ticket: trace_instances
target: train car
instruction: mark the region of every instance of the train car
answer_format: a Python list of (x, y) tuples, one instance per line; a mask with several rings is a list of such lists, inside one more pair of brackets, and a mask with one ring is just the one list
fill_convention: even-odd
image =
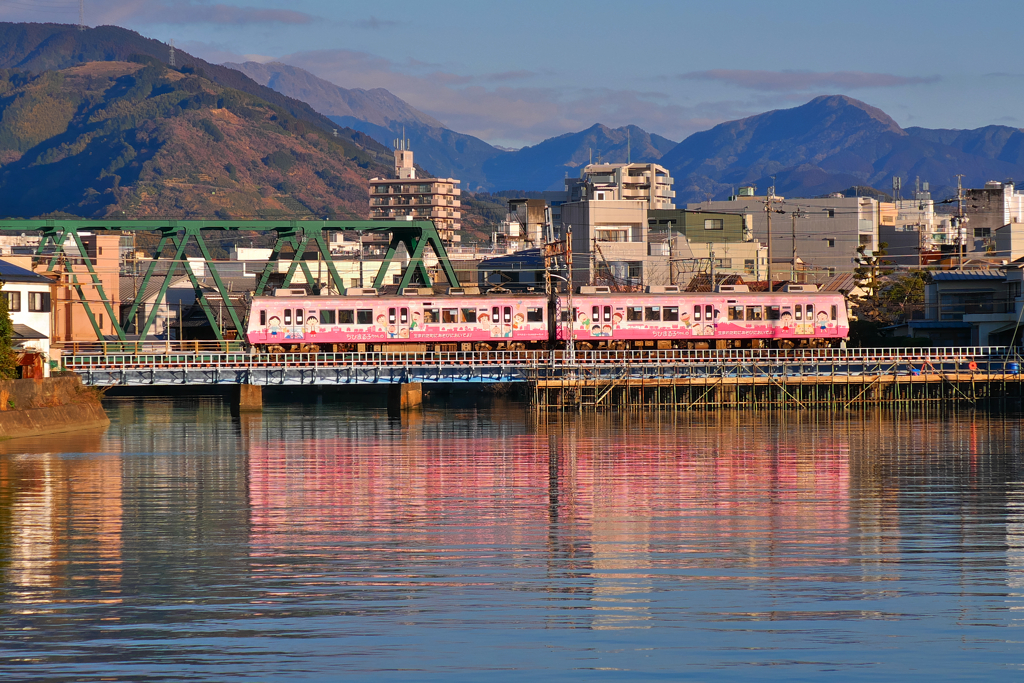
[(571, 316), (566, 294), (551, 303), (541, 294), (486, 293), (436, 295), (428, 289), (401, 295), (383, 296), (370, 289), (350, 289), (345, 296), (309, 296), (302, 290), (279, 290), (272, 296), (253, 298), (246, 335), (249, 343), (269, 351), (456, 351), (563, 347), (571, 337), (579, 349), (805, 347), (836, 345), (849, 336), (849, 323), (845, 299), (840, 294), (798, 290), (769, 293), (752, 293), (740, 288), (712, 293), (681, 293), (674, 291), (653, 291), (646, 293), (612, 293), (602, 288), (586, 287), (573, 297)]
[[(811, 347), (837, 345), (849, 336), (849, 323), (845, 298), (838, 293), (812, 291), (810, 287), (805, 290), (768, 293), (746, 291), (742, 289), (709, 293), (656, 292), (641, 294), (588, 292), (574, 298), (573, 334), (578, 348), (608, 348), (619, 349), (648, 347), (673, 348)], [(560, 311), (560, 328), (568, 325), (569, 311)], [(566, 329), (559, 329), (561, 339), (568, 338)]]
[(275, 296), (255, 297), (252, 301), (247, 329), (247, 339), (252, 344), (273, 351), (297, 350), (354, 351), (454, 351), (539, 348), (547, 346), (550, 338), (546, 298), (542, 295), (514, 295), (509, 293), (480, 295), (453, 294), (441, 295), (417, 291), (410, 295), (378, 296), (373, 289), (350, 288), (345, 296), (307, 296), (303, 290), (277, 290)]

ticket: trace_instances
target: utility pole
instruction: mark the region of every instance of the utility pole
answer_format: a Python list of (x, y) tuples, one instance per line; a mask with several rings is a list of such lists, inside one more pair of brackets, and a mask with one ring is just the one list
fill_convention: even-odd
[(713, 249), (709, 248), (710, 271), (711, 287), (711, 292), (714, 292), (716, 288), (715, 273), (715, 255)]
[(675, 279), (673, 271), (674, 264), (673, 259), (673, 228), (672, 221), (668, 221), (669, 243), (669, 275), (670, 285), (675, 285)]
[(958, 269), (963, 270), (964, 263), (966, 256), (966, 244), (967, 238), (965, 224), (969, 222), (969, 218), (965, 216), (963, 208), (964, 199), (962, 185), (962, 179), (965, 174), (957, 174), (958, 181), (957, 200), (957, 208), (956, 222), (958, 246)]
[(783, 201), (775, 196), (775, 186), (771, 185), (768, 189), (764, 202), (764, 209), (767, 221), (767, 240), (768, 258), (767, 269), (768, 289), (769, 293), (773, 288), (772, 243), (772, 213), (785, 213), (780, 209), (775, 208), (775, 204), (781, 204)]
[(792, 223), (792, 252), (791, 273), (790, 282), (794, 282), (796, 279), (796, 263), (797, 259), (796, 246), (796, 238), (795, 227), (797, 219), (805, 216), (804, 212), (798, 208), (797, 210), (791, 213)]

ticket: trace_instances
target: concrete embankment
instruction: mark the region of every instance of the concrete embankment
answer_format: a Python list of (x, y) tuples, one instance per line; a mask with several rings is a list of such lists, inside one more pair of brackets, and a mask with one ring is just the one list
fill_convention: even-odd
[(102, 407), (98, 391), (84, 386), (77, 375), (43, 379), (6, 380), (0, 382), (0, 439), (30, 436), (94, 428), (109, 425), (110, 421)]

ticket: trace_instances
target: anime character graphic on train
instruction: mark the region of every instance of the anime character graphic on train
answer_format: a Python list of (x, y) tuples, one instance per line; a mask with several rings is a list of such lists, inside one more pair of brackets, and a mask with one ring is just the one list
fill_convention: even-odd
[(542, 294), (517, 294), (506, 291), (481, 292), (478, 288), (453, 288), (443, 295), (422, 288), (395, 295), (382, 295), (371, 289), (350, 288), (344, 296), (314, 296), (297, 289), (278, 289), (273, 296), (253, 297), (246, 332), (249, 343), (267, 352), (358, 351), (416, 352), (563, 348), (571, 337), (577, 349), (690, 348), (786, 348), (838, 346), (850, 336), (846, 299), (839, 293), (817, 291), (814, 285), (792, 285), (782, 292), (749, 292), (744, 285), (733, 285), (712, 293), (680, 293), (673, 287), (650, 287), (646, 293), (614, 293), (603, 287), (582, 287), (573, 295), (571, 312), (566, 293), (551, 301)]

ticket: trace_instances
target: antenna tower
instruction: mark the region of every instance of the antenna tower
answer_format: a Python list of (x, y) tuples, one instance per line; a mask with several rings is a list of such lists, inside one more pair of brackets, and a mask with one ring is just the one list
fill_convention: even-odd
[(84, 20), (84, 0), (79, 0), (79, 18), (78, 27), (79, 31), (84, 31), (86, 27)]
[(174, 69), (175, 65), (175, 55), (174, 42), (172, 38), (169, 42), (169, 51), (168, 66)]

